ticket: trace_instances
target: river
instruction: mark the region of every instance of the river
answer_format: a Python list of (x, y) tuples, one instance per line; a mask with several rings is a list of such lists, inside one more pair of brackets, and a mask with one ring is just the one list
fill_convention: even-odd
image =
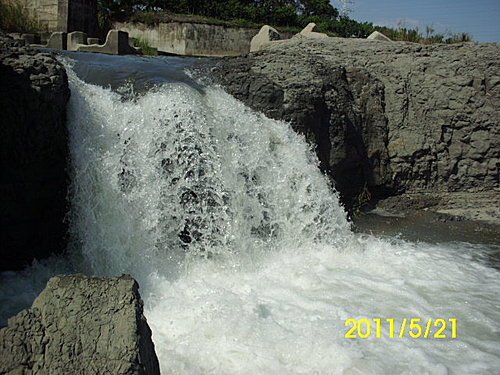
[[(109, 276), (129, 273), (137, 279), (163, 374), (500, 374), (500, 272), (491, 265), (489, 253), (498, 252), (498, 245), (451, 241), (413, 242), (394, 236), (378, 236), (354, 231), (327, 178), (319, 171), (317, 158), (303, 139), (287, 123), (272, 120), (248, 108), (217, 87), (199, 80), (199, 59), (168, 57), (120, 57), (68, 52), (63, 58), (68, 69), (71, 93), (68, 115), (71, 159), (70, 174), (70, 241), (67, 255), (38, 262), (21, 273), (8, 272), (1, 274), (0, 311), (2, 320), (29, 305), (51, 275), (63, 272), (82, 272), (89, 275)], [(398, 329), (405, 318), (423, 320), (445, 318), (447, 339), (430, 337), (411, 338), (408, 331), (400, 337)], [(346, 319), (370, 319), (373, 331), (368, 338), (346, 338)], [(380, 337), (376, 337), (373, 318), (382, 318)], [(456, 319), (457, 338), (451, 338), (451, 319)], [(393, 319), (398, 331), (392, 338), (388, 319)]]

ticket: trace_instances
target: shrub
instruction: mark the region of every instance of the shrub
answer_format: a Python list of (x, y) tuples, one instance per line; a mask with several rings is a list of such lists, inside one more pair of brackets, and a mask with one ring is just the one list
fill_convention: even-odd
[(158, 55), (158, 52), (156, 48), (150, 46), (147, 40), (146, 40), (142, 38), (137, 38), (139, 39), (135, 39), (135, 43), (134, 44), (136, 47), (140, 47), (143, 54), (143, 55), (147, 55), (152, 56)]

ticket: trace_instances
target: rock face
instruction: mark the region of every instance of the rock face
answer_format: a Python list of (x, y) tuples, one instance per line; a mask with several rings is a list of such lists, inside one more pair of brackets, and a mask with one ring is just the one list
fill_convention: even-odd
[(159, 366), (151, 338), (151, 332), (143, 314), (142, 302), (138, 290), (138, 284), (129, 276), (108, 279), (90, 278), (80, 275), (54, 277), (48, 283), (46, 288), (35, 301), (30, 309), (23, 311), (9, 320), (8, 326), (0, 330), (0, 374), (159, 374)]
[(17, 269), (37, 258), (43, 257), (62, 249), (65, 230), (63, 219), (65, 214), (67, 187), (66, 175), (67, 151), (67, 137), (65, 123), (66, 104), (70, 95), (66, 74), (63, 67), (52, 55), (36, 52), (22, 47), (20, 43), (10, 38), (0, 35), (0, 192), (2, 197), (0, 201), (0, 270)]
[(381, 196), (406, 192), (492, 191), (499, 188), (500, 110), (500, 46), (493, 44), (421, 45), (401, 42), (381, 43), (358, 39), (326, 38), (315, 40), (296, 39), (273, 45), (247, 58), (225, 59), (215, 70), (216, 78), (229, 92), (255, 109), (262, 111), (271, 117), (288, 121), (315, 146), (323, 169), (332, 176), (347, 206), (351, 206), (358, 195), (367, 189), (374, 195)]

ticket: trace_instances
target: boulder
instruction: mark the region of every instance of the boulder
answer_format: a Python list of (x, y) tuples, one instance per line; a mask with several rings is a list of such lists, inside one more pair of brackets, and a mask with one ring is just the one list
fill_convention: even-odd
[(148, 374), (152, 375), (161, 373), (151, 337), (151, 331), (143, 314), (143, 304), (139, 294), (137, 282), (129, 276), (110, 278), (89, 278), (82, 275), (70, 275), (53, 277), (30, 308), (21, 312), (9, 320), (8, 326), (0, 330), (0, 374), (7, 374), (116, 374), (131, 375)]
[(215, 71), (218, 80), (228, 91), (251, 107), (273, 118), (286, 120), (315, 147), (322, 169), (331, 176), (347, 208), (354, 206), (358, 197), (367, 189), (374, 197), (413, 192), (493, 191), (499, 189), (500, 121), (500, 46), (493, 44), (422, 45), (402, 42), (378, 43), (361, 39), (327, 38), (317, 39), (293, 38), (288, 41), (272, 44), (261, 53), (220, 62)]
[(66, 210), (67, 182), (66, 168), (68, 163), (68, 154), (66, 120), (66, 105), (70, 95), (65, 68), (50, 54), (37, 52), (25, 47), (20, 47), (17, 41), (0, 35), (0, 177), (0, 258), (0, 270), (19, 269), (33, 261), (64, 250), (66, 227), (64, 221)]
[(392, 40), (383, 34), (377, 31), (372, 32), (367, 38), (368, 40), (372, 40), (383, 41), (391, 42)]
[(281, 36), (277, 30), (265, 24), (253, 38), (252, 37), (250, 48), (250, 52), (255, 52), (260, 50), (271, 42), (273, 41), (280, 40)]

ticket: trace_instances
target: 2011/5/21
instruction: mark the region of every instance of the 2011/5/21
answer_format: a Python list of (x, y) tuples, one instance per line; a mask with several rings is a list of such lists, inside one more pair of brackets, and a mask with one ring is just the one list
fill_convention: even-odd
[[(449, 338), (453, 339), (457, 338), (457, 318), (444, 319), (440, 318), (436, 319), (428, 319), (426, 323), (422, 325), (422, 318), (403, 318), (401, 325), (396, 325), (396, 319), (392, 318), (388, 318), (384, 319), (380, 318), (366, 319), (367, 318), (358, 319), (350, 318), (345, 321), (345, 327), (351, 326), (344, 336), (346, 338), (362, 338), (364, 339), (372, 337), (372, 320), (375, 324), (374, 338), (382, 338), (382, 327), (383, 323), (388, 324), (389, 332), (389, 338), (393, 338), (397, 337), (402, 338), (406, 337), (417, 338), (427, 338), (444, 339)], [(444, 333), (449, 324), (451, 331), (451, 336), (448, 336)], [(431, 332), (432, 328), (436, 328), (436, 332)]]

